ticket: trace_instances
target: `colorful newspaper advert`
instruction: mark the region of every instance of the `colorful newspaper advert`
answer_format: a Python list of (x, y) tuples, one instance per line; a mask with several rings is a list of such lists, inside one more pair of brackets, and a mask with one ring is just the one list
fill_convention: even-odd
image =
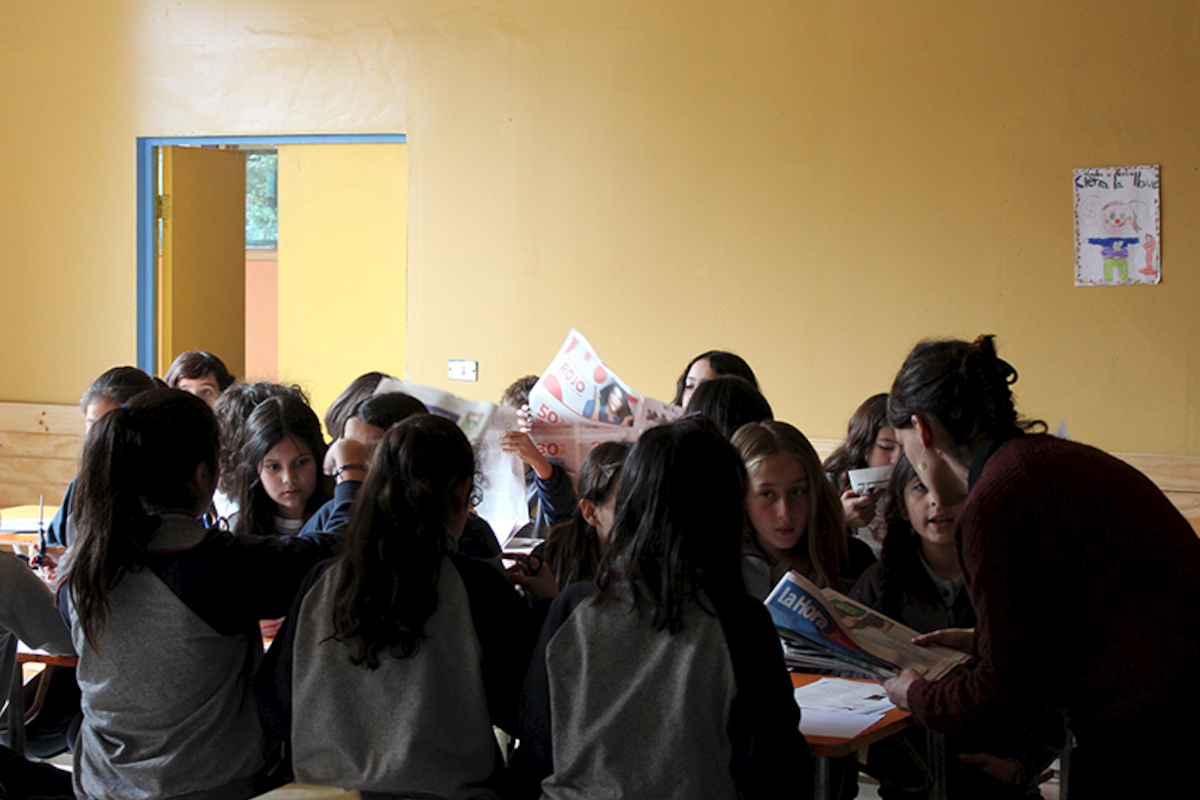
[(645, 429), (680, 416), (683, 410), (673, 405), (640, 395), (605, 365), (587, 339), (575, 329), (571, 329), (559, 352), (529, 394), (531, 436), (544, 456), (558, 460), (572, 476), (577, 473), (586, 455), (598, 444), (609, 441), (634, 441)]

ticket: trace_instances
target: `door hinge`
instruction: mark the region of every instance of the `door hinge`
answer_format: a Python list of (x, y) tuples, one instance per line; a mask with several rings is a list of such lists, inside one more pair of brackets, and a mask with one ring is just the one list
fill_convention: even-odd
[(168, 218), (170, 211), (170, 197), (166, 195), (158, 195), (155, 199), (155, 215), (156, 219), (164, 219)]

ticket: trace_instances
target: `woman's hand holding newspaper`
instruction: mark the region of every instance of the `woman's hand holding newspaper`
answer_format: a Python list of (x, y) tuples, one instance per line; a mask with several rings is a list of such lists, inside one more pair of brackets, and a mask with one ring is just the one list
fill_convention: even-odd
[[(940, 645), (969, 654), (973, 651), (974, 629), (954, 628), (935, 631), (912, 638), (913, 643), (921, 646)], [(909, 710), (907, 695), (912, 683), (922, 677), (915, 669), (907, 668), (894, 677), (881, 681), (882, 686), (886, 689), (890, 699), (900, 710)]]
[(912, 639), (913, 643), (921, 646), (940, 645), (965, 653), (973, 654), (974, 628), (953, 628), (939, 630), (919, 635)]
[(881, 681), (881, 685), (885, 688), (892, 703), (899, 708), (906, 711), (910, 710), (907, 699), (907, 693), (913, 682), (921, 679), (921, 675), (913, 668), (907, 668), (895, 676)]

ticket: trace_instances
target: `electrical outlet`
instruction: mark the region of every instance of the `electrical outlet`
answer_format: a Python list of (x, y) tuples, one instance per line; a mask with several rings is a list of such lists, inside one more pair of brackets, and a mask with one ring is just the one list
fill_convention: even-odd
[(478, 362), (471, 360), (450, 359), (448, 363), (448, 371), (447, 376), (449, 380), (468, 381), (477, 381), (478, 369)]

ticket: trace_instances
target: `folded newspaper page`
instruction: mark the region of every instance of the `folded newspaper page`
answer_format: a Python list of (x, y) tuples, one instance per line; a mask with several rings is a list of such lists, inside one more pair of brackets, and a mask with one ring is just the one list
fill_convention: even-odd
[(529, 522), (523, 467), (515, 457), (502, 451), (499, 440), (502, 434), (518, 427), (517, 411), (485, 401), (470, 400), (439, 389), (388, 377), (380, 382), (375, 394), (397, 391), (406, 393), (424, 403), (431, 413), (451, 419), (463, 430), (475, 450), (480, 480), (481, 502), (475, 508), (476, 513), (488, 522), (503, 545), (513, 531)]
[[(542, 454), (561, 463), (573, 479), (588, 453), (598, 444), (608, 441), (634, 441), (645, 429), (682, 415), (679, 407), (639, 395), (605, 365), (582, 334), (572, 329), (558, 354), (530, 393), (530, 436)], [(502, 546), (530, 520), (523, 465), (515, 456), (502, 451), (499, 444), (502, 434), (523, 428), (516, 410), (485, 401), (467, 399), (443, 390), (388, 377), (379, 383), (376, 393), (401, 391), (423, 402), (430, 412), (455, 421), (476, 450), (483, 501), (474, 510), (491, 525)]]
[(646, 429), (681, 416), (682, 409), (655, 399), (643, 397), (622, 380), (604, 363), (584, 336), (572, 328), (560, 350), (529, 394), (532, 437), (542, 453), (561, 462), (570, 474), (576, 474), (586, 456), (598, 443), (609, 441), (634, 441)]
[(883, 676), (911, 667), (926, 679), (937, 680), (958, 666), (971, 660), (968, 654), (938, 645), (925, 647), (911, 644), (919, 633), (831, 589), (818, 589), (812, 582), (795, 572), (788, 572), (764, 602), (784, 642), (799, 644), (799, 651), (815, 650), (826, 659), (842, 664), (844, 668), (875, 676)]

